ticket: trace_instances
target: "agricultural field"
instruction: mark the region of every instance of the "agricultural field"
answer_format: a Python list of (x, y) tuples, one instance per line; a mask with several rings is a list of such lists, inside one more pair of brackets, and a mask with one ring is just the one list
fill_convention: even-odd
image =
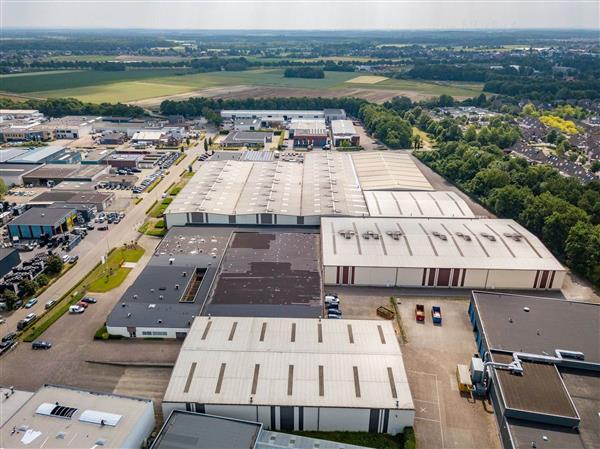
[[(327, 72), (324, 79), (284, 78), (282, 69), (263, 69), (234, 72), (191, 73), (184, 69), (133, 69), (120, 72), (111, 72), (84, 70), (41, 72), (0, 76), (1, 90), (8, 94), (16, 94), (38, 98), (72, 97), (95, 103), (108, 102), (134, 102), (156, 98), (164, 99), (173, 96), (180, 97), (187, 93), (198, 95), (203, 89), (228, 88), (234, 90), (260, 88), (280, 89), (282, 95), (304, 95), (310, 93), (328, 96), (355, 95), (362, 96), (362, 90), (368, 90), (365, 95), (383, 91), (384, 96), (404, 95), (424, 97), (439, 95), (444, 93), (458, 97), (470, 97), (481, 93), (482, 84), (464, 83), (422, 82), (411, 80), (383, 79), (375, 83), (372, 76), (358, 76), (353, 72)], [(290, 92), (289, 89), (297, 89), (298, 93)]]
[(362, 75), (364, 76), (359, 76), (346, 81), (347, 83), (360, 84), (376, 84), (383, 81), (384, 81), (390, 78), (388, 78), (383, 76), (376, 76)]

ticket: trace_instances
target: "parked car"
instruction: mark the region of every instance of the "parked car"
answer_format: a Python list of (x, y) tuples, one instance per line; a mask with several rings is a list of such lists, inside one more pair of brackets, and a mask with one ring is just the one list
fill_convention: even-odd
[(416, 321), (420, 322), (424, 322), (425, 318), (425, 309), (424, 305), (420, 304), (417, 304), (415, 309), (415, 313)]
[(441, 308), (438, 306), (432, 306), (431, 312), (432, 316), (432, 320), (434, 324), (438, 324), (441, 325), (442, 323), (442, 319)]
[(109, 229), (108, 225), (106, 224), (102, 224), (96, 228), (100, 231), (105, 231)]
[(332, 313), (328, 313), (328, 319), (341, 319), (342, 317), (343, 316)]
[(324, 301), (326, 305), (333, 304), (339, 304), (339, 298), (334, 294), (329, 294), (325, 296), (325, 301)]
[(81, 307), (86, 308), (89, 306), (86, 302), (81, 301), (76, 304)]
[(32, 343), (32, 349), (35, 350), (46, 350), (51, 348), (53, 346), (50, 342), (42, 340), (37, 340)]
[(10, 340), (8, 341), (4, 341), (0, 342), (0, 355), (7, 351), (16, 344), (16, 341), (14, 340)]
[(80, 314), (84, 312), (85, 310), (85, 308), (80, 306), (81, 305), (71, 305), (69, 308), (69, 313), (72, 314)]
[(17, 330), (22, 330), (29, 326), (37, 317), (37, 315), (33, 313), (27, 315), (24, 319), (20, 320), (17, 324)]
[(88, 230), (94, 230), (95, 228), (95, 227), (92, 223), (88, 223), (87, 226), (86, 226)]
[(77, 255), (73, 256), (70, 256), (70, 258), (68, 260), (69, 263), (73, 264), (77, 262), (79, 258), (79, 256)]
[(4, 336), (1, 341), (2, 343), (13, 341), (17, 337), (17, 333), (15, 332), (10, 332), (5, 335)]
[(93, 304), (97, 303), (97, 300), (95, 298), (91, 297), (85, 297), (83, 298), (82, 298), (81, 302), (88, 304)]
[(331, 315), (336, 315), (341, 317), (342, 316), (342, 312), (338, 309), (328, 309), (327, 312), (328, 312), (328, 316)]
[(36, 298), (32, 298), (26, 302), (24, 307), (28, 309), (34, 306), (38, 301), (38, 299)]
[(45, 309), (47, 310), (51, 308), (56, 302), (56, 300), (50, 300), (45, 303)]

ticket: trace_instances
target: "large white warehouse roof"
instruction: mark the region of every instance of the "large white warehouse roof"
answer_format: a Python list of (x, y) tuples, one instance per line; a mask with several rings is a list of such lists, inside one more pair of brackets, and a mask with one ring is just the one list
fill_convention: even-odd
[(435, 191), (431, 192), (415, 191), (365, 191), (364, 194), (368, 208), (370, 217), (419, 217), (462, 218), (474, 217), (474, 214), (467, 204), (457, 193), (450, 191)]
[(323, 262), (324, 266), (345, 266), (350, 264), (365, 267), (464, 268), (479, 269), (531, 270), (551, 270), (564, 271), (563, 267), (536, 237), (513, 220), (506, 219), (372, 218), (342, 217), (322, 217), (321, 224)]
[(312, 216), (341, 214), (362, 216), (368, 214), (366, 205), (352, 167), (352, 161), (347, 154), (328, 152), (306, 154), (304, 163), (279, 160), (272, 162), (258, 162), (230, 160), (205, 162), (194, 176), (167, 209), (166, 214), (175, 213), (204, 212), (213, 214), (232, 215), (255, 214), (263, 213), (296, 216)]
[(360, 185), (363, 190), (426, 190), (430, 191), (434, 189), (416, 165), (409, 154), (386, 151), (380, 152), (361, 152), (352, 154), (352, 158), (356, 173), (359, 179)]
[(414, 409), (398, 341), (391, 323), (386, 321), (266, 318), (197, 317), (182, 347), (163, 401), (211, 404), (250, 404), (250, 397), (254, 405), (290, 405), (299, 406)]

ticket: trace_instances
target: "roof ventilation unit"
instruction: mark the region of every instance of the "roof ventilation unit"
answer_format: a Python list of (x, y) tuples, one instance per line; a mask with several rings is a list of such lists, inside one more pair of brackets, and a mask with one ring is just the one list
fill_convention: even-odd
[(447, 236), (436, 231), (433, 231), (432, 234), (433, 235), (440, 239), (444, 241), (447, 241)]
[(485, 232), (482, 232), (481, 235), (482, 237), (486, 238), (491, 241), (496, 241), (496, 240), (495, 236), (492, 235)]

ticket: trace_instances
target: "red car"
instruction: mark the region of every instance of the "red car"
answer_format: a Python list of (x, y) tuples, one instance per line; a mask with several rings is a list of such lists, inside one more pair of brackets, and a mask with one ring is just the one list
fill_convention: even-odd
[(425, 319), (424, 305), (418, 304), (417, 303), (415, 310), (416, 321), (423, 322)]
[(86, 302), (81, 301), (76, 304), (81, 307), (86, 308), (89, 306)]

